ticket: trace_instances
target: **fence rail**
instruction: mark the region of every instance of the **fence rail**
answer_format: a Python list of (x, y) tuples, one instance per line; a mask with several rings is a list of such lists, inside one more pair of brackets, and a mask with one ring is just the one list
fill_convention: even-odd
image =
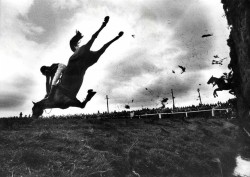
[(150, 114), (134, 115), (133, 114), (129, 117), (133, 118), (132, 117), (136, 116), (140, 118), (143, 117), (159, 115), (158, 116), (160, 120), (162, 117), (162, 115), (168, 115), (181, 114), (185, 114), (185, 117), (188, 117), (188, 114), (191, 113), (206, 112), (211, 112), (211, 116), (214, 117), (215, 115), (215, 111), (226, 111), (228, 113), (230, 109), (231, 108), (226, 108), (228, 109), (213, 109), (205, 110), (189, 111), (176, 112), (166, 113), (158, 113)]

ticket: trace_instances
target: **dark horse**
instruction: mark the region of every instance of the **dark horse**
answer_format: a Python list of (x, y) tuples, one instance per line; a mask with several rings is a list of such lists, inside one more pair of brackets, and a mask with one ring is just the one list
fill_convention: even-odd
[(225, 81), (225, 78), (221, 77), (222, 78), (217, 78), (212, 76), (208, 81), (207, 84), (213, 84), (213, 88), (216, 85), (219, 87), (215, 89), (213, 93), (214, 97), (218, 97), (217, 91), (228, 90), (229, 90), (230, 95), (231, 94), (234, 94), (231, 80), (228, 80), (228, 82)]
[(33, 102), (34, 105), (32, 109), (33, 114), (32, 115), (33, 118), (37, 118), (42, 115), (44, 109), (53, 108), (58, 108), (65, 109), (69, 107), (75, 107), (84, 108), (88, 101), (97, 93), (92, 91), (94, 90), (89, 90), (87, 96), (83, 102), (80, 102), (76, 97), (78, 92), (81, 87), (86, 70), (91, 66), (97, 62), (100, 57), (105, 51), (112, 43), (120, 38), (124, 34), (121, 32), (113, 39), (104, 45), (100, 50), (96, 51), (91, 51), (90, 49), (93, 43), (102, 29), (105, 27), (109, 20), (108, 16), (104, 18), (104, 21), (98, 31), (92, 35), (91, 39), (84, 45), (80, 47), (76, 48), (79, 40), (83, 37), (77, 30), (77, 33), (70, 42), (71, 43), (73, 42), (75, 46), (71, 47), (72, 50), (76, 52), (72, 55), (69, 59), (66, 69), (64, 72), (60, 82), (57, 86), (55, 93), (52, 99), (43, 99), (36, 103)]

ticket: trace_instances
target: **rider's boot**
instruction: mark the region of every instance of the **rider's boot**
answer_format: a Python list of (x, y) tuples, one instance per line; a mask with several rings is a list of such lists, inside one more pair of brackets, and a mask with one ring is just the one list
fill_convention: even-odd
[(48, 96), (48, 99), (51, 100), (52, 99), (54, 95), (56, 90), (56, 86), (54, 85), (52, 85), (51, 88), (50, 92)]

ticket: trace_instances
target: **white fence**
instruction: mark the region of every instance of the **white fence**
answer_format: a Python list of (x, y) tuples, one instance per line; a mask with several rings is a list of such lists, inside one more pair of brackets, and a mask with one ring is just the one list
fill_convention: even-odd
[(229, 113), (230, 108), (226, 108), (228, 109), (215, 109), (203, 110), (191, 111), (179, 112), (163, 113), (146, 114), (140, 115), (131, 115), (130, 114), (131, 118), (135, 116), (139, 116), (139, 118), (150, 116), (158, 115), (159, 119), (163, 118), (162, 117), (162, 115), (168, 115), (181, 114), (185, 114), (185, 118), (186, 116), (187, 118), (189, 113), (207, 112), (211, 112), (211, 116), (214, 117), (215, 115), (215, 111), (226, 111), (226, 113)]

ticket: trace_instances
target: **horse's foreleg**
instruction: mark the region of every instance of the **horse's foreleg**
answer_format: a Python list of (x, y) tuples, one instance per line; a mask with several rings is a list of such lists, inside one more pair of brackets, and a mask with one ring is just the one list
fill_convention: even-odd
[(234, 91), (231, 89), (229, 91), (230, 94), (235, 95)]
[(109, 16), (106, 16), (104, 19), (104, 21), (101, 26), (92, 36), (90, 40), (86, 45), (87, 46), (90, 48), (97, 37), (104, 27), (105, 27), (109, 20)]
[(99, 50), (96, 52), (100, 55), (102, 55), (105, 51), (110, 45), (121, 37), (124, 33), (122, 31), (120, 32), (119, 32), (118, 36), (115, 37), (115, 38), (103, 45), (103, 47)]
[(69, 107), (73, 107), (84, 108), (86, 105), (92, 98), (96, 93), (97, 92), (95, 92), (91, 89), (87, 91), (89, 92), (88, 93), (84, 101), (82, 102), (81, 102), (77, 99), (73, 99), (67, 100), (69, 101), (57, 107), (59, 107), (62, 109), (65, 109)]
[(213, 95), (215, 98), (218, 97), (217, 91), (222, 91), (218, 88), (214, 90)]
[(89, 92), (88, 93), (84, 101), (82, 102), (81, 103), (81, 108), (84, 108), (86, 105), (92, 98), (96, 93), (97, 92), (95, 92), (91, 89), (87, 91)]

